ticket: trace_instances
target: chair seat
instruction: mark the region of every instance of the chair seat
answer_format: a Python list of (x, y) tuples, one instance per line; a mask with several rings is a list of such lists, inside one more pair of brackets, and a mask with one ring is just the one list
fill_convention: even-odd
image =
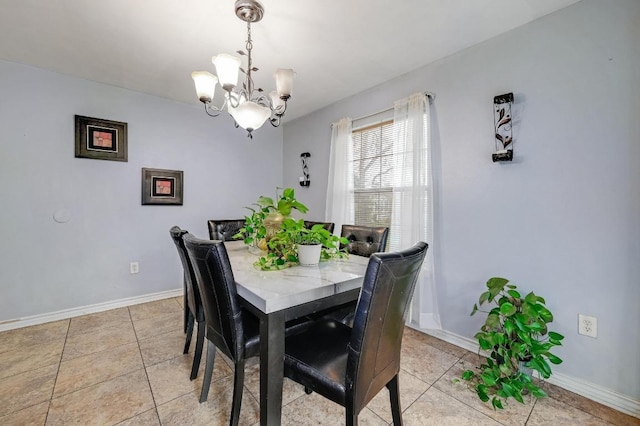
[(343, 323), (330, 319), (323, 319), (307, 326), (304, 331), (290, 336), (286, 338), (285, 375), (295, 381), (337, 403), (344, 405), (345, 401), (345, 376), (347, 360), (347, 347), (351, 338), (352, 329)]
[[(252, 313), (242, 308), (243, 324), (245, 335), (245, 357), (248, 358), (259, 355), (260, 345), (260, 328), (259, 319)], [(292, 320), (285, 323), (285, 336), (290, 336), (304, 331), (309, 328), (312, 323), (308, 318), (302, 317), (297, 319)]]
[(309, 315), (309, 318), (316, 320), (321, 318), (324, 319), (329, 319), (338, 321), (352, 328), (355, 315), (355, 310), (357, 305), (357, 301), (352, 301), (347, 303), (331, 308), (317, 312), (313, 314)]

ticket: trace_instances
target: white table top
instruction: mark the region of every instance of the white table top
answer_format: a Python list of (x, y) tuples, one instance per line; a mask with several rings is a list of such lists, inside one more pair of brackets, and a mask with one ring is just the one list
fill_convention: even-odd
[(239, 295), (265, 313), (270, 313), (356, 288), (361, 287), (369, 258), (352, 255), (347, 259), (331, 260), (313, 267), (297, 266), (276, 271), (262, 271), (252, 266), (260, 255), (250, 252), (248, 247), (241, 241), (225, 242), (232, 267)]

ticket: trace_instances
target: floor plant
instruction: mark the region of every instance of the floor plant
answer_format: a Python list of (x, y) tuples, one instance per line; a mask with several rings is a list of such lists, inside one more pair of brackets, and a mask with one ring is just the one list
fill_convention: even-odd
[[(548, 324), (553, 321), (553, 315), (545, 305), (545, 299), (531, 292), (523, 296), (516, 286), (505, 278), (493, 277), (486, 282), (487, 289), (480, 295), (478, 304), (474, 304), (471, 315), (481, 312), (487, 313), (487, 317), (480, 331), (475, 335), (481, 350), (487, 353), (485, 360), (476, 370), (465, 370), (461, 377), (472, 384), (479, 398), (484, 402), (490, 402), (495, 409), (502, 409), (505, 401), (512, 398), (524, 404), (523, 395), (529, 393), (537, 398), (547, 396), (525, 369), (535, 370), (543, 378), (549, 378), (552, 372), (550, 364), (560, 364), (562, 360), (550, 352), (553, 347), (560, 346), (564, 336), (548, 329)], [(480, 310), (485, 303), (490, 307), (490, 311)]]

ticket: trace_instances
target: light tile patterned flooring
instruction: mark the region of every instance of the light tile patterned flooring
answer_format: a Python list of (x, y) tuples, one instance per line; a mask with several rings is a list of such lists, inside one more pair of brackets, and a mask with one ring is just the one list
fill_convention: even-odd
[[(208, 401), (202, 404), (198, 403), (204, 367), (204, 355), (198, 378), (192, 382), (188, 379), (195, 343), (195, 337), (189, 354), (183, 356), (182, 297), (163, 300), (0, 333), (0, 425), (160, 425), (227, 425), (230, 408), (232, 387), (232, 364), (221, 356), (217, 360)], [(405, 425), (640, 425), (639, 420), (546, 383), (545, 388), (550, 397), (536, 401), (531, 398), (525, 400), (526, 404), (511, 403), (505, 411), (495, 411), (480, 402), (474, 393), (461, 383), (454, 384), (453, 379), (459, 376), (465, 367), (478, 362), (478, 356), (467, 351), (411, 329), (406, 328), (403, 344), (400, 380), (401, 403)], [(283, 394), (282, 425), (344, 425), (344, 409), (316, 394), (306, 395), (301, 386), (285, 379)], [(259, 423), (259, 366), (255, 358), (247, 363), (240, 424), (253, 426)], [(388, 425), (391, 419), (387, 390), (383, 390), (360, 414), (359, 419), (362, 425)]]

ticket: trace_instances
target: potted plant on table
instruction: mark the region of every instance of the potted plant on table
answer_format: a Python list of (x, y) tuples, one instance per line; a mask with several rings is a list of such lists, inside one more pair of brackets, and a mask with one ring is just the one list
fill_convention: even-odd
[[(545, 305), (545, 299), (530, 292), (523, 297), (516, 287), (505, 278), (493, 277), (486, 282), (487, 290), (480, 295), (478, 304), (474, 304), (471, 316), (480, 311), (488, 314), (484, 324), (475, 336), (481, 349), (490, 353), (476, 371), (466, 369), (461, 378), (472, 383), (479, 398), (484, 402), (490, 401), (494, 409), (503, 409), (502, 402), (511, 397), (523, 404), (523, 394), (530, 393), (537, 398), (547, 395), (531, 378), (530, 371), (535, 369), (542, 378), (550, 378), (551, 370), (549, 363), (559, 364), (563, 361), (549, 351), (555, 346), (560, 346), (564, 336), (558, 333), (548, 330), (548, 323), (553, 322), (553, 315)], [(494, 304), (489, 312), (478, 309), (485, 303)]]
[(283, 221), (280, 231), (273, 235), (267, 243), (268, 251), (266, 255), (259, 258), (255, 265), (264, 270), (276, 270), (299, 264), (307, 266), (317, 265), (320, 260), (328, 260), (334, 258), (348, 257), (346, 250), (340, 250), (340, 243), (346, 244), (346, 239), (333, 235), (319, 223), (310, 228), (306, 228), (302, 219), (296, 220), (288, 218)]
[(292, 210), (296, 210), (302, 213), (308, 212), (308, 207), (295, 199), (295, 192), (293, 188), (285, 188), (279, 196), (278, 191), (280, 188), (276, 188), (276, 195), (277, 203), (272, 197), (260, 196), (254, 204), (257, 208), (247, 207), (252, 212), (250, 216), (245, 216), (245, 225), (233, 238), (243, 238), (246, 245), (257, 246), (263, 250), (267, 250), (266, 240), (274, 235), (279, 229), (283, 220), (291, 214)]

